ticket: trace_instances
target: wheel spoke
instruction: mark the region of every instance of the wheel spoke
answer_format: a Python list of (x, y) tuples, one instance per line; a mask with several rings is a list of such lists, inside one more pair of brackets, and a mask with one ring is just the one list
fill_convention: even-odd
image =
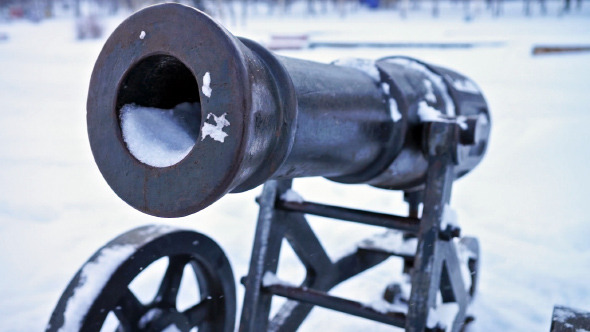
[(139, 301), (132, 291), (127, 288), (127, 289), (113, 310), (121, 325), (120, 328), (125, 331), (133, 331), (138, 321), (143, 314), (146, 309), (144, 305)]
[(211, 299), (205, 299), (201, 301), (201, 302), (186, 310), (184, 313), (191, 327), (197, 326), (209, 318), (209, 317), (213, 303)]
[[(199, 233), (165, 227), (144, 226), (130, 231), (117, 237), (95, 253), (87, 263), (96, 264), (101, 268), (92, 272), (99, 273), (96, 278), (105, 279), (105, 286), (88, 302), (88, 308), (79, 308), (80, 316), (85, 318), (80, 329), (96, 331), (116, 323), (116, 332), (162, 331), (168, 327), (176, 327), (183, 331), (188, 330), (188, 321), (201, 332), (217, 332), (233, 330), (235, 319), (235, 292), (234, 279), (230, 264), (222, 250), (213, 240)], [(85, 271), (83, 266), (72, 280), (60, 298), (47, 327), (47, 332), (55, 332), (63, 327), (66, 310), (80, 283), (80, 277)], [(188, 310), (178, 311), (177, 300), (185, 270), (189, 274), (188, 264), (192, 266), (188, 282), (195, 283), (202, 302), (192, 302)], [(100, 274), (112, 270), (112, 261), (96, 259), (123, 245), (133, 247), (133, 258), (121, 263), (112, 274)], [(133, 291), (135, 277), (141, 277), (141, 290), (156, 292), (155, 296), (146, 302), (141, 301), (140, 293)], [(163, 258), (167, 258), (161, 263), (167, 263), (144, 273), (144, 269)]]
[(176, 299), (185, 267), (189, 260), (189, 256), (174, 256), (169, 258), (169, 264), (159, 288), (155, 301), (159, 306), (166, 307), (176, 307)]

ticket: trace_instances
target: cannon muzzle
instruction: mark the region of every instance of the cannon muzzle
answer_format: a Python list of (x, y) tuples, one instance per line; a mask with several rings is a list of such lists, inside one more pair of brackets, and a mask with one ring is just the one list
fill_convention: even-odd
[(162, 4), (141, 10), (124, 21), (109, 38), (98, 58), (91, 79), (87, 108), (88, 133), (95, 160), (106, 181), (122, 199), (135, 208), (148, 214), (165, 217), (185, 216), (203, 209), (231, 191), (238, 192), (251, 189), (270, 179), (321, 176), (343, 183), (365, 183), (383, 188), (410, 190), (423, 186), (427, 163), (422, 147), (422, 128), (425, 121), (456, 122), (458, 140), (455, 172), (457, 178), (474, 168), (483, 156), (487, 146), (490, 124), (487, 105), (477, 86), (469, 79), (453, 71), (408, 58), (392, 57), (375, 61), (351, 59), (324, 64), (274, 55), (255, 42), (235, 37), (205, 14), (189, 7), (177, 4)]

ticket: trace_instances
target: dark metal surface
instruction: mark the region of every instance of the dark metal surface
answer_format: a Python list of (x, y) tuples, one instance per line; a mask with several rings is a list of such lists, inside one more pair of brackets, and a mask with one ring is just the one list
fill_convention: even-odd
[(246, 290), (244, 297), (241, 317), (239, 331), (243, 332), (248, 331), (265, 331), (267, 328), (271, 302), (272, 298), (272, 294), (263, 292), (262, 285), (263, 277), (266, 272), (276, 273), (281, 245), (284, 235), (284, 225), (274, 221), (282, 219), (276, 216), (283, 213), (274, 209), (274, 204), (279, 190), (283, 191), (290, 186), (290, 181), (285, 181), (282, 183), (275, 181), (270, 181), (265, 184), (260, 200), (260, 207), (249, 269), (244, 285)]
[(371, 225), (392, 228), (408, 232), (413, 234), (417, 234), (420, 226), (418, 218), (397, 216), (388, 214), (365, 211), (328, 205), (309, 202), (293, 202), (278, 200), (277, 208), (302, 213), (355, 222)]
[(286, 285), (275, 284), (267, 288), (267, 290), (277, 295), (302, 302), (307, 303), (345, 313), (351, 315), (368, 319), (399, 327), (403, 327), (405, 323), (406, 317), (405, 313), (398, 312), (384, 313), (376, 310), (361, 303), (333, 296), (330, 296), (325, 293), (310, 289)]
[(556, 305), (553, 310), (552, 321), (550, 332), (579, 332), (586, 331), (590, 330), (590, 312), (586, 312), (579, 310), (563, 306)]
[[(294, 301), (289, 301), (281, 307), (275, 317), (269, 317), (271, 300), (273, 295), (272, 291), (265, 286), (263, 280), (266, 273), (276, 273), (283, 239), (286, 239), (307, 270), (306, 277), (301, 286), (320, 292), (326, 292), (338, 284), (386, 260), (391, 255), (383, 253), (358, 250), (333, 262), (329, 257), (315, 234), (301, 213), (277, 209), (275, 205), (283, 193), (291, 187), (291, 180), (268, 181), (259, 200), (260, 210), (252, 252), (249, 271), (247, 277), (243, 279), (246, 290), (240, 323), (240, 332), (269, 331), (295, 331), (307, 316), (314, 306), (309, 303)], [(323, 304), (329, 308), (338, 309), (339, 304), (349, 308), (358, 306), (347, 302), (329, 300)], [(359, 315), (370, 315), (367, 310), (361, 309)], [(332, 308), (329, 303), (340, 303)], [(391, 321), (391, 317), (385, 320)]]
[[(477, 240), (473, 238), (454, 239), (460, 234), (456, 226), (441, 229), (450, 198), (452, 184), (455, 176), (453, 169), (456, 162), (456, 148), (460, 139), (458, 123), (428, 122), (424, 128), (425, 143), (423, 148), (429, 162), (426, 185), (423, 193), (417, 191), (406, 194), (406, 198), (410, 203), (409, 213), (415, 217), (402, 217), (331, 206), (309, 202), (294, 202), (283, 199), (283, 194), (291, 188), (291, 180), (267, 182), (259, 199), (260, 211), (248, 275), (243, 279), (246, 290), (240, 326), (240, 332), (267, 331), (296, 331), (315, 305), (326, 308), (400, 327), (405, 327), (406, 331), (421, 331), (442, 330), (459, 331), (474, 317), (468, 317), (466, 311), (475, 293), (478, 278), (479, 248)], [(405, 263), (404, 272), (411, 276), (411, 293), (409, 298), (402, 301), (408, 307), (406, 312), (380, 312), (368, 305), (351, 300), (332, 296), (328, 293), (331, 288), (386, 260), (390, 255), (397, 255), (403, 258)], [(329, 257), (302, 214), (312, 214), (332, 218), (382, 226), (389, 230), (404, 231), (407, 238), (417, 237), (417, 248), (415, 255), (407, 252), (396, 252), (383, 247), (362, 244), (371, 242), (370, 238), (357, 245), (356, 250), (333, 263)], [(283, 238), (286, 239), (307, 270), (306, 279), (298, 286), (286, 284), (275, 278)], [(434, 315), (443, 305), (454, 305), (457, 311), (451, 322), (439, 321)], [(271, 300), (273, 295), (289, 298), (274, 317), (269, 317)], [(462, 261), (459, 246), (463, 246), (469, 253), (466, 261)], [(424, 204), (422, 215), (418, 218), (420, 204)], [(467, 270), (470, 280), (466, 280), (462, 268)]]
[[(396, 100), (403, 100), (407, 107), (407, 134), (404, 139), (404, 145), (402, 150), (392, 163), (379, 175), (366, 182), (372, 185), (383, 188), (415, 191), (424, 187), (428, 165), (428, 157), (422, 150), (426, 142), (423, 136), (425, 122), (419, 115), (421, 106), (425, 104), (434, 108), (450, 119), (461, 119), (468, 123), (475, 121), (479, 126), (462, 130), (477, 136), (473, 142), (464, 142), (454, 147), (462, 158), (455, 166), (453, 174), (455, 178), (461, 177), (472, 169), (481, 161), (486, 150), (490, 132), (490, 116), (486, 102), (476, 85), (468, 78), (454, 71), (441, 67), (432, 65), (407, 57), (388, 57), (378, 61), (377, 65), (388, 74), (388, 83), (399, 91)], [(427, 97), (429, 89), (434, 96)], [(467, 85), (472, 89), (466, 89), (461, 85)], [(430, 89), (426, 85), (431, 85)]]
[[(427, 65), (414, 60), (388, 58), (377, 61), (360, 60), (356, 63), (342, 62), (323, 64), (277, 56), (252, 41), (236, 38), (202, 12), (179, 4), (162, 4), (141, 10), (124, 21), (108, 39), (96, 63), (91, 80), (87, 108), (88, 133), (96, 163), (107, 182), (124, 201), (145, 213), (166, 217), (184, 216), (201, 210), (227, 193), (248, 190), (270, 179), (286, 179), (309, 176), (323, 176), (343, 183), (365, 183), (389, 189), (415, 189), (424, 186), (427, 162), (421, 150), (423, 122), (418, 114), (423, 103), (449, 117), (463, 116), (465, 121), (479, 119), (475, 145), (458, 147), (459, 162), (455, 169), (456, 178), (472, 169), (481, 159), (486, 149), (489, 132), (489, 116), (486, 103), (476, 86), (464, 76), (444, 68)], [(229, 125), (222, 129), (227, 136), (223, 142), (199, 135), (193, 148), (184, 159), (169, 167), (154, 167), (139, 161), (128, 150), (121, 133), (119, 114), (122, 105), (129, 104), (166, 109), (184, 102), (200, 102), (200, 114), (195, 115), (195, 132), (201, 133), (210, 115), (221, 116), (225, 114)], [(211, 95), (203, 94), (204, 77), (208, 72), (210, 79)]]
[[(117, 331), (161, 331), (171, 327), (176, 327), (176, 331), (188, 332), (192, 327), (198, 327), (199, 331), (222, 332), (234, 331), (236, 305), (234, 280), (231, 267), (224, 253), (214, 241), (199, 233), (160, 226), (145, 226), (130, 231), (117, 237), (95, 253), (78, 272), (67, 287), (52, 314), (46, 332), (61, 331), (100, 331), (109, 312), (114, 313), (120, 323)], [(142, 303), (130, 289), (129, 285), (145, 268), (162, 257), (168, 257), (168, 266), (155, 296), (150, 303)], [(191, 266), (198, 284), (199, 298), (195, 298), (195, 305), (183, 311), (177, 310), (177, 296), (186, 265)], [(129, 255), (117, 263), (117, 251), (129, 252)], [(97, 274), (92, 276), (86, 274), (90, 272)]]
[[(245, 191), (264, 183), (248, 275), (242, 279), (246, 289), (239, 328), (240, 332), (295, 331), (316, 305), (402, 327), (409, 331), (448, 330), (459, 331), (467, 320), (466, 309), (475, 293), (480, 249), (475, 238), (458, 239), (461, 230), (453, 224), (441, 229), (453, 181), (473, 169), (482, 160), (489, 140), (490, 118), (486, 102), (475, 83), (455, 71), (403, 57), (390, 57), (376, 61), (356, 59), (323, 64), (277, 56), (253, 41), (236, 38), (202, 12), (179, 4), (162, 4), (141, 10), (122, 23), (108, 39), (95, 65), (89, 90), (87, 119), (90, 142), (97, 165), (110, 186), (127, 203), (145, 213), (165, 217), (185, 216), (203, 209), (227, 193)], [(154, 167), (140, 161), (126, 147), (119, 118), (122, 106), (129, 104), (166, 109), (185, 102), (199, 103), (199, 114), (193, 114), (191, 132), (198, 139), (185, 158), (170, 166)], [(387, 189), (404, 190), (409, 204), (409, 217), (403, 217), (308, 202), (291, 202), (282, 198), (296, 177), (321, 176), (343, 183), (363, 183)], [(328, 295), (330, 288), (387, 260), (392, 254), (404, 258), (404, 272), (411, 276), (411, 294), (404, 302), (408, 312), (381, 312), (361, 303)], [(416, 253), (383, 248), (358, 245), (351, 253), (332, 262), (305, 218), (304, 213), (374, 225), (401, 232), (404, 240), (418, 241)], [(228, 306), (214, 331), (233, 327), (235, 309), (231, 271), (220, 249), (211, 242), (212, 255), (190, 252), (181, 254), (206, 267), (196, 274), (205, 277), (205, 288), (231, 293), (231, 302), (218, 302)], [(297, 287), (267, 281), (276, 274), (282, 242), (286, 240), (306, 268), (306, 279)], [(209, 116), (226, 118), (223, 141), (205, 135), (205, 125), (213, 126)], [(449, 303), (458, 308), (452, 322), (437, 322), (432, 313)], [(467, 267), (472, 279), (464, 281), (458, 245), (471, 251)], [(273, 295), (289, 298), (274, 317), (269, 317)], [(172, 310), (161, 322), (153, 322), (155, 330), (184, 314)], [(62, 311), (80, 279), (77, 275), (58, 306)], [(149, 307), (123, 304), (135, 319)], [(125, 290), (130, 280), (122, 279), (112, 282)], [(210, 264), (223, 260), (222, 270), (212, 270)], [(194, 313), (215, 311), (206, 303)], [(118, 304), (109, 299), (106, 309)]]
[(470, 300), (473, 300), (476, 294), (479, 278), (480, 262), (479, 258), (480, 256), (480, 252), (479, 243), (477, 239), (473, 237), (464, 237), (460, 239), (461, 246), (462, 245), (474, 255), (468, 259), (468, 266), (469, 272), (471, 276), (471, 285), (469, 289)]
[[(425, 135), (427, 143), (424, 147), (428, 156), (429, 164), (423, 202), (424, 206), (418, 238), (418, 245), (412, 273), (412, 289), (408, 305), (408, 314), (406, 324), (406, 332), (420, 332), (431, 326), (426, 326), (432, 311), (442, 304), (447, 303), (457, 303), (458, 311), (452, 323), (451, 331), (459, 331), (466, 319), (466, 311), (470, 298), (461, 275), (459, 258), (452, 242), (447, 239), (440, 239), (441, 226), (443, 222), (444, 212), (450, 201), (452, 184), (454, 179), (454, 158), (455, 148), (458, 144), (458, 129), (456, 124), (434, 122), (426, 124)], [(442, 303), (437, 303), (437, 296), (440, 290), (442, 298)]]

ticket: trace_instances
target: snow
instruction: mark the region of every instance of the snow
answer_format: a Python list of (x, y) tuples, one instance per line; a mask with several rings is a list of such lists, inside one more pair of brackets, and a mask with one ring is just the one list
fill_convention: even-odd
[[(501, 45), (460, 49), (377, 49), (361, 48), (339, 49), (319, 48), (285, 52), (281, 54), (328, 63), (343, 56), (376, 59), (390, 55), (410, 56), (455, 70), (470, 77), (481, 90), (489, 103), (492, 120), (491, 143), (481, 165), (454, 184), (451, 205), (457, 213), (464, 234), (478, 237), (482, 255), (478, 294), (470, 311), (477, 317), (468, 331), (548, 331), (554, 304), (589, 310), (590, 222), (588, 215), (590, 181), (587, 125), (590, 121), (588, 88), (590, 53), (531, 56), (531, 47), (538, 44), (590, 44), (590, 7), (586, 1), (582, 12), (557, 16), (557, 2), (547, 2), (549, 13), (545, 16), (522, 17), (522, 2), (505, 2), (505, 16), (494, 18), (485, 11), (466, 23), (450, 2), (442, 1), (440, 18), (432, 19), (426, 2), (420, 10), (409, 10), (405, 20), (395, 11), (350, 11), (344, 19), (337, 15), (268, 15), (262, 10), (250, 17), (245, 26), (228, 26), (231, 31), (257, 40), (270, 34), (293, 30), (310, 33), (310, 40), (357, 40), (501, 42)], [(118, 234), (137, 226), (154, 223), (190, 228), (205, 233), (219, 242), (231, 260), (236, 279), (246, 274), (258, 210), (254, 200), (260, 189), (229, 195), (198, 214), (180, 219), (162, 219), (144, 215), (125, 204), (110, 189), (96, 167), (87, 141), (85, 108), (88, 84), (94, 63), (116, 20), (108, 19), (103, 40), (76, 41), (73, 19), (60, 18), (39, 23), (0, 22), (0, 30), (10, 37), (0, 43), (0, 267), (0, 318), (2, 331), (43, 331), (57, 300), (74, 274), (96, 250)], [(407, 212), (401, 193), (384, 191), (361, 185), (342, 185), (316, 178), (294, 180), (295, 190), (311, 201), (401, 214)], [(393, 259), (334, 290), (335, 295), (357, 299), (363, 303), (372, 303), (402, 267), (400, 261)], [(330, 257), (364, 238), (382, 230), (349, 223), (309, 218)], [(299, 331), (400, 331), (394, 328), (322, 309), (314, 309)], [(305, 278), (296, 256), (277, 271), (278, 276), (298, 276)], [(239, 311), (244, 289), (237, 283)]]
[(391, 119), (395, 122), (397, 122), (402, 119), (402, 115), (399, 110), (398, 105), (396, 101), (391, 95), (390, 88), (389, 84), (382, 82), (381, 87), (388, 99), (388, 104), (390, 112)]
[(404, 58), (393, 58), (386, 60), (389, 62), (406, 66), (424, 74), (429, 80), (424, 80), (425, 84), (431, 83), (426, 87), (433, 93), (430, 95), (427, 93), (425, 97), (428, 102), (433, 96), (435, 101), (437, 96), (434, 96), (432, 89), (432, 82), (436, 85), (440, 92), (445, 103), (445, 110), (447, 116), (455, 116), (455, 107), (454, 103), (449, 94), (447, 86), (442, 77), (433, 72), (425, 66), (413, 60), (408, 59)]
[(295, 301), (287, 301), (284, 306), (281, 311), (273, 315), (273, 321), (275, 321), (278, 325), (282, 325), (289, 317), (291, 313), (298, 305), (299, 304)]
[(445, 204), (443, 211), (441, 226), (441, 230), (444, 230), (449, 226), (459, 227), (458, 218), (456, 211), (449, 205)]
[(569, 310), (565, 310), (562, 308), (555, 308), (554, 312), (553, 313), (553, 317), (554, 317), (556, 321), (565, 323), (569, 318), (571, 318), (575, 316), (575, 313)]
[(161, 331), (163, 332), (181, 332), (181, 330), (174, 324), (172, 324), (166, 327), (166, 328)]
[(283, 286), (294, 287), (294, 285), (286, 282), (280, 279), (273, 273), (269, 271), (267, 271), (263, 276), (263, 278), (262, 283), (264, 287), (268, 287), (276, 285)]
[(384, 82), (382, 82), (381, 85), (381, 87), (383, 91), (386, 95), (390, 95), (390, 87), (388, 83)]
[(290, 202), (303, 203), (304, 201), (303, 197), (298, 193), (295, 191), (291, 189), (286, 190), (281, 196), (281, 199), (285, 201)]
[(144, 39), (146, 35), (145, 31), (142, 30), (139, 37), (142, 41)]
[(403, 255), (415, 255), (417, 246), (417, 238), (412, 238), (404, 239), (403, 232), (392, 230), (388, 230), (381, 234), (377, 234), (359, 243), (358, 248), (380, 250), (387, 252)]
[(211, 77), (209, 72), (206, 72), (203, 77), (203, 82), (202, 91), (204, 95), (210, 98), (211, 97), (212, 89), (210, 86), (211, 82)]
[(392, 97), (388, 99), (389, 103), (390, 114), (393, 121), (396, 122), (397, 122), (402, 119), (402, 115), (399, 110), (396, 100)]
[(467, 129), (467, 125), (465, 121), (465, 117), (460, 116), (456, 118), (449, 117), (443, 114), (438, 110), (426, 103), (426, 101), (420, 101), (418, 104), (418, 115), (422, 123), (423, 122), (437, 122), (452, 123), (456, 123), (463, 129)]
[(141, 162), (156, 167), (168, 167), (181, 161), (192, 149), (196, 141), (198, 118), (200, 114), (200, 103), (183, 103), (170, 110), (148, 107), (144, 107), (133, 104), (124, 105), (120, 112), (121, 126), (123, 137), (131, 154)]
[(226, 119), (227, 113), (225, 113), (218, 117), (212, 113), (209, 113), (206, 118), (208, 120), (212, 117), (216, 125), (206, 122), (204, 123), (201, 132), (201, 140), (204, 140), (208, 135), (214, 140), (223, 143), (228, 134), (223, 131), (223, 128), (230, 125), (230, 122)]
[(457, 90), (474, 94), (478, 94), (481, 92), (480, 91), (476, 84), (472, 81), (468, 79), (455, 79), (457, 80), (452, 80), (452, 84)]
[(99, 257), (93, 261), (88, 263), (82, 268), (79, 286), (75, 289), (73, 294), (68, 301), (64, 315), (64, 324), (59, 331), (69, 332), (70, 331), (79, 331), (81, 326), (82, 320), (95, 299), (100, 293), (108, 281), (110, 277), (121, 264), (135, 252), (135, 248), (130, 245), (121, 245), (103, 249)]
[(369, 76), (376, 82), (380, 82), (380, 75), (374, 60), (357, 58), (346, 57), (344, 58), (338, 59), (332, 62), (334, 65), (348, 67), (357, 69), (365, 73)]
[(407, 305), (397, 304), (393, 303), (395, 304), (390, 303), (383, 299), (379, 299), (372, 302), (365, 304), (365, 306), (370, 308), (376, 311), (384, 314), (391, 313), (407, 313)]
[(426, 101), (430, 102), (431, 103), (436, 103), (437, 101), (436, 94), (435, 96), (432, 83), (430, 80), (424, 79), (423, 82), (426, 89), (426, 93), (425, 97)]
[(418, 115), (422, 123), (423, 122), (436, 122), (440, 121), (444, 119), (441, 112), (428, 104), (424, 101), (420, 101), (418, 105)]
[(434, 308), (429, 309), (427, 320), (427, 327), (432, 328), (439, 327), (445, 329), (445, 331), (450, 332), (455, 318), (459, 311), (459, 304), (452, 302), (446, 303), (439, 304)]

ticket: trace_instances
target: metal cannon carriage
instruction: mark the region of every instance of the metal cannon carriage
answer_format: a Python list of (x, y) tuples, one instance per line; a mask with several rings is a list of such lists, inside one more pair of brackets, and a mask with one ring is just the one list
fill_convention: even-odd
[[(88, 133), (95, 160), (104, 178), (118, 196), (137, 210), (160, 217), (181, 217), (201, 211), (229, 192), (243, 192), (265, 184), (257, 201), (260, 207), (248, 274), (241, 279), (245, 292), (240, 321), (236, 324), (236, 289), (232, 269), (222, 249), (211, 238), (197, 232), (161, 226), (144, 226), (119, 236), (95, 253), (70, 282), (52, 315), (46, 331), (100, 331), (109, 312), (118, 319), (117, 331), (234, 331), (295, 331), (316, 305), (413, 331), (458, 331), (473, 318), (466, 311), (474, 295), (478, 277), (479, 247), (476, 238), (462, 237), (449, 205), (453, 181), (472, 170), (485, 155), (491, 126), (487, 104), (475, 82), (451, 70), (405, 57), (389, 57), (378, 60), (346, 59), (323, 64), (275, 55), (251, 40), (236, 38), (202, 12), (176, 3), (148, 7), (125, 20), (108, 39), (96, 63), (90, 85), (87, 108)], [(321, 176), (337, 182), (368, 185), (384, 189), (402, 191), (409, 208), (405, 217), (304, 201), (290, 188), (294, 178)], [(408, 293), (398, 284), (384, 285), (383, 305), (377, 306), (329, 294), (333, 287), (393, 257), (401, 257), (412, 287)], [(304, 216), (312, 215), (382, 227), (386, 232), (358, 244), (355, 251), (335, 260), (330, 258)], [(169, 261), (154, 299), (141, 302), (128, 286), (141, 271), (163, 256)], [(287, 283), (277, 278), (278, 259), (285, 239), (306, 268), (306, 277), (300, 286)], [(187, 265), (193, 268), (200, 296), (195, 305), (180, 311), (176, 304), (179, 284)], [(276, 296), (288, 299), (274, 316), (270, 317), (271, 300)]]

